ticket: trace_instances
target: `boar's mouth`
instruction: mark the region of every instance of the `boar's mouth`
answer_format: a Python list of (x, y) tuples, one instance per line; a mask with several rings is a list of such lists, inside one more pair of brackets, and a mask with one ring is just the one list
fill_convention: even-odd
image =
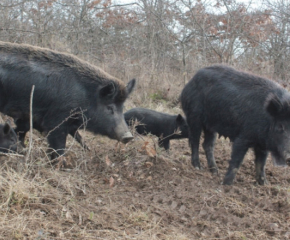
[(273, 160), (273, 164), (276, 166), (285, 166), (287, 165), (287, 161), (289, 161), (290, 159), (290, 154), (288, 153), (289, 154), (285, 154), (285, 156), (281, 156), (278, 154), (277, 153), (271, 152), (272, 160)]
[(102, 135), (105, 135), (112, 139), (114, 139), (125, 144), (129, 142), (134, 138), (132, 134), (130, 133), (132, 132), (127, 131), (129, 132), (126, 132), (122, 135), (121, 136), (118, 134), (114, 132), (112, 132), (104, 134)]
[(126, 132), (121, 138), (120, 141), (125, 144), (132, 140), (134, 138), (132, 134), (130, 132)]

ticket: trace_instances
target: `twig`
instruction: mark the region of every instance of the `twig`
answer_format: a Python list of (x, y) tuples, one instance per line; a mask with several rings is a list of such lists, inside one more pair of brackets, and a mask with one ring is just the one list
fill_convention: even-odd
[(1, 156), (6, 156), (11, 157), (12, 156), (19, 157), (23, 157), (23, 155), (15, 153), (5, 153), (1, 152), (0, 155)]
[(32, 109), (33, 97), (35, 85), (33, 85), (32, 88), (30, 98), (30, 123), (29, 140), (29, 146), (28, 151), (25, 157), (25, 163), (27, 163), (29, 157), (31, 152), (32, 144), (32, 139), (33, 123), (33, 118)]

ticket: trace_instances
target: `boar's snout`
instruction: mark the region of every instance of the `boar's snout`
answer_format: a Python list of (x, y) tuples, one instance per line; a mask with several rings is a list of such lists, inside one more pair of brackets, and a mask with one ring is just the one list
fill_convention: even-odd
[(126, 132), (121, 138), (121, 142), (125, 144), (132, 140), (134, 138), (132, 134), (130, 132)]

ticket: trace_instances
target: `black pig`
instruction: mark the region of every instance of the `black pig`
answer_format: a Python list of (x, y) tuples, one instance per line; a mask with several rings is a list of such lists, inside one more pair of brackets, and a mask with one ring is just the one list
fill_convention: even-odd
[(233, 142), (232, 149), (231, 159), (229, 163), (229, 167), (222, 184), (231, 185), (246, 153), (249, 148), (254, 148), (255, 158), (256, 179), (258, 183), (262, 185), (266, 183), (265, 168), (266, 159), (269, 151), (277, 164), (281, 165), (285, 164), (290, 155), (290, 93), (273, 81), (243, 72), (238, 71), (232, 68), (225, 66), (211, 66), (199, 70), (196, 74), (187, 84), (182, 91), (181, 98), (182, 107), (187, 119), (189, 130), (189, 142), (191, 146), (192, 154), (192, 165), (196, 168), (200, 168), (199, 154), (198, 151), (201, 132), (204, 131), (204, 138), (203, 147), (205, 151), (209, 168), (214, 173), (218, 171), (213, 154), (216, 133), (228, 138)]
[[(149, 109), (141, 108), (134, 108), (124, 113), (125, 120), (128, 125), (132, 125), (136, 119), (141, 125), (136, 126), (136, 131), (140, 134), (146, 135), (144, 134), (150, 133), (159, 137), (158, 143), (160, 147), (164, 147), (167, 151), (170, 147), (170, 140), (173, 139), (188, 138), (188, 130), (186, 121), (180, 114), (176, 115), (172, 115), (155, 111)], [(177, 134), (175, 132), (179, 130), (181, 132)]]
[(93, 133), (105, 135), (109, 137), (126, 143), (133, 138), (125, 122), (122, 111), (124, 102), (133, 89), (135, 84), (135, 79), (131, 80), (126, 87), (123, 82), (111, 76), (100, 69), (72, 55), (37, 47), (0, 42), (0, 111), (14, 118), (17, 125), (17, 130), (26, 132), (29, 129), (23, 129), (23, 126), (29, 126), (30, 96), (32, 86), (35, 85), (33, 100), (33, 118), (34, 128), (47, 134), (48, 143), (52, 153), (51, 157), (55, 158), (64, 153), (66, 138), (68, 134), (74, 135), (78, 129), (84, 127)]
[(0, 124), (0, 152), (2, 152), (6, 153), (12, 151), (12, 152), (16, 152), (17, 150), (17, 140), (18, 142), (17, 136), (15, 132), (11, 126), (7, 123), (3, 124)]

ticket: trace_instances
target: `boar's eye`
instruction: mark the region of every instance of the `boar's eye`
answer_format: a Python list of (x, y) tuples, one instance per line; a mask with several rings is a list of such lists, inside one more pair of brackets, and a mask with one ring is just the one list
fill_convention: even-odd
[(281, 133), (282, 132), (284, 132), (284, 125), (280, 123), (279, 122), (276, 126), (276, 130)]
[(112, 106), (107, 106), (108, 111), (112, 114), (114, 113), (114, 110)]

